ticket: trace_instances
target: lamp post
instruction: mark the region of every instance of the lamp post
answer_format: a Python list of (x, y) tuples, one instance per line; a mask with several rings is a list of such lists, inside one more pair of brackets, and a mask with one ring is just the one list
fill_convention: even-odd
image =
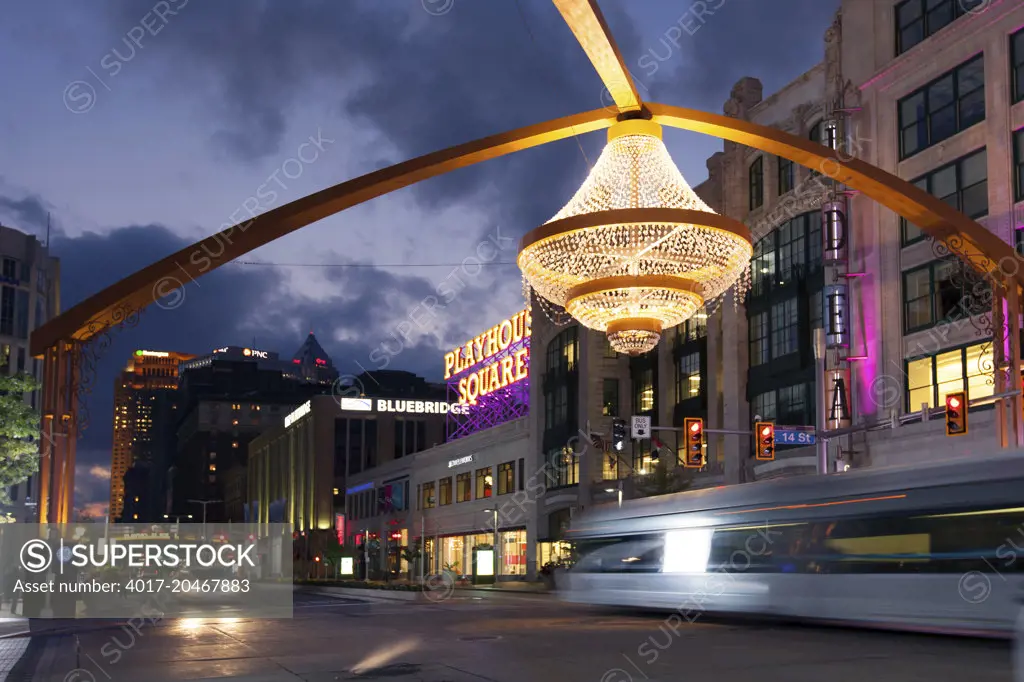
[(499, 540), (498, 513), (498, 508), (490, 508), (482, 510), (494, 514), (493, 529), (494, 564), (495, 580), (497, 579), (499, 563), (499, 553), (498, 544)]
[(203, 510), (202, 527), (202, 539), (206, 539), (207, 506), (210, 504), (223, 502), (220, 500), (190, 500), (188, 502), (202, 505)]

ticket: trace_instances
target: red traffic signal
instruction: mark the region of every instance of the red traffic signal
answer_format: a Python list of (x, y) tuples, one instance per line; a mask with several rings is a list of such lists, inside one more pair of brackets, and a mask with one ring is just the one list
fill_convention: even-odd
[(756, 422), (754, 431), (756, 443), (755, 459), (763, 461), (773, 461), (775, 458), (775, 428), (773, 422)]
[(946, 395), (946, 435), (951, 436), (965, 435), (968, 431), (968, 410), (967, 397), (965, 392), (957, 392)]
[(397, 531), (390, 533), (390, 538), (393, 540), (397, 540), (401, 539), (402, 535), (402, 533)]
[(685, 418), (684, 423), (683, 435), (685, 440), (684, 468), (700, 468), (704, 466), (704, 455), (703, 451), (704, 429), (703, 419), (699, 418)]

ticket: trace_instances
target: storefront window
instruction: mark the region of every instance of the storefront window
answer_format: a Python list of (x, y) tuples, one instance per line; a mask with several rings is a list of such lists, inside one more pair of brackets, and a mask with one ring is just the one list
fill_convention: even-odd
[(465, 544), (463, 536), (453, 536), (440, 539), (441, 547), (441, 569), (451, 571), (461, 575), (465, 574), (465, 559), (464, 554)]
[(546, 565), (551, 564), (558, 564), (562, 565), (571, 563), (572, 553), (572, 546), (570, 542), (557, 541), (555, 542), (540, 542), (537, 544), (538, 552), (538, 566), (542, 568)]
[(522, 576), (526, 574), (527, 556), (527, 541), (525, 529), (500, 532), (501, 552), (501, 575), (509, 575)]
[(476, 470), (476, 499), (488, 498), (492, 496), (493, 480), (492, 471), (491, 467)]

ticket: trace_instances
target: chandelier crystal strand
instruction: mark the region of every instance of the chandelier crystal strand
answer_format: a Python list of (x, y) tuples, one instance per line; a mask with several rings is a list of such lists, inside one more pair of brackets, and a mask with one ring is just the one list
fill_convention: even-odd
[(585, 326), (606, 333), (613, 349), (633, 355), (649, 352), (657, 345), (664, 330), (687, 320), (703, 305), (713, 310), (729, 289), (745, 292), (752, 249), (749, 230), (739, 222), (715, 213), (687, 184), (661, 141), (661, 126), (650, 121), (635, 119), (620, 122), (608, 129), (609, 142), (582, 187), (552, 219), (523, 238), (517, 264), (540, 300), (562, 309)]

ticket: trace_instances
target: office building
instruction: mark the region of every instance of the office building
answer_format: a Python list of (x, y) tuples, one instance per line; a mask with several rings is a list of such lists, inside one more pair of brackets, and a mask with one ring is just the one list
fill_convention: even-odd
[[(396, 462), (409, 461), (414, 454), (444, 442), (445, 413), (452, 406), (444, 401), (445, 387), (430, 384), (408, 372), (380, 371), (357, 376), (358, 384), (378, 386), (381, 394), (319, 395), (295, 409), (277, 425), (249, 443), (246, 519), (262, 523), (291, 523), (299, 534), (313, 531), (313, 544), (303, 547), (316, 549), (325, 539), (325, 531), (345, 536), (348, 526), (345, 505), (346, 481)], [(407, 470), (389, 480), (378, 489), (370, 486), (374, 499), (372, 508), (396, 528), (413, 507), (412, 486)]]
[[(162, 467), (164, 472), (174, 450), (173, 435), (179, 413), (175, 399), (178, 385), (179, 365), (192, 359), (192, 355), (167, 351), (136, 350), (115, 381), (109, 512), (111, 521), (150, 520), (162, 506), (159, 501), (159, 489), (151, 489), (162, 478), (147, 472)], [(129, 499), (131, 508), (125, 516), (126, 474), (137, 462), (138, 468), (131, 477), (134, 484)]]
[[(48, 249), (35, 237), (10, 227), (0, 226), (0, 374), (9, 375), (27, 373), (42, 381), (42, 364), (29, 356), (29, 336), (32, 331), (60, 312), (60, 279), (59, 260), (49, 255)], [(10, 514), (18, 521), (28, 521), (38, 517), (40, 482), (38, 474), (7, 489), (11, 504), (0, 506), (0, 513)], [(36, 391), (25, 397), (35, 409), (41, 407), (41, 391)]]

